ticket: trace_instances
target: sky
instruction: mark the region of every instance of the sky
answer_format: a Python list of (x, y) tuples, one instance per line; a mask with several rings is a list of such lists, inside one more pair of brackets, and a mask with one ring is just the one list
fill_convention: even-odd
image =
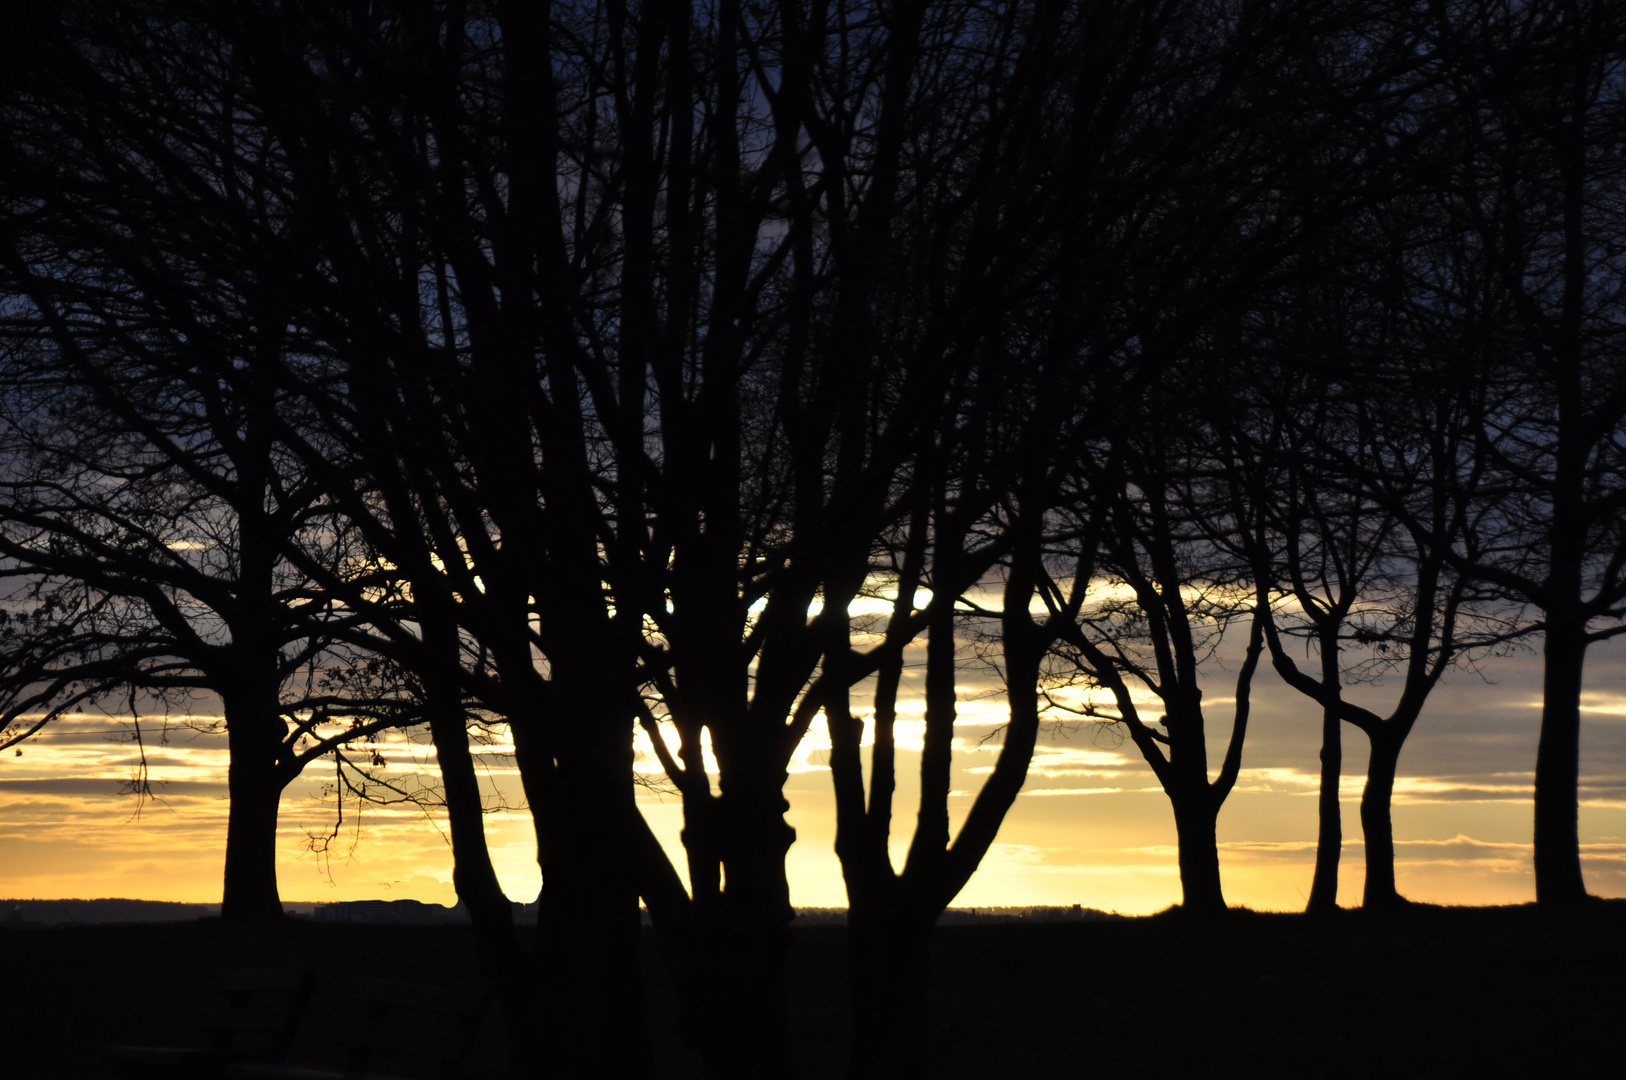
[[(0, 759), (0, 899), (121, 897), (196, 902), (219, 901), (227, 809), (225, 738), (193, 730), (184, 717), (143, 717), (141, 729), (157, 797), (143, 802), (119, 793), (139, 761), (127, 718), (92, 713), (64, 720)], [(1481, 674), (1454, 671), (1434, 693), (1402, 756), (1394, 803), (1398, 888), (1413, 900), (1457, 904), (1519, 903), (1533, 900), (1530, 793), (1540, 710), (1540, 653), (1530, 652), (1488, 662)], [(1180, 900), (1173, 819), (1167, 798), (1131, 743), (1100, 724), (1047, 724), (1026, 784), (991, 850), (955, 906), (1072, 905), (1130, 913), (1155, 912)], [(1218, 820), (1222, 873), (1227, 902), (1260, 910), (1301, 910), (1309, 891), (1315, 846), (1319, 710), (1281, 682), (1265, 663), (1257, 676), (1242, 773)], [(316, 763), (284, 793), (279, 834), (279, 881), (285, 902), (409, 898), (448, 905), (455, 903), (444, 821), (417, 806), (346, 806), (324, 855), (311, 842), (335, 830), (331, 763)], [(1586, 885), (1599, 896), (1626, 896), (1626, 645), (1606, 643), (1589, 652), (1583, 708), (1581, 838)], [(796, 905), (839, 908), (847, 903), (837, 860), (826, 734), (821, 718), (795, 755), (786, 789), (797, 838), (786, 863)], [(540, 884), (529, 818), (519, 799), (517, 776), (497, 743), (481, 758), (489, 796), (511, 805), (488, 816), (487, 831), (506, 893), (518, 902), (534, 900)], [(969, 669), (962, 687), (951, 811), (958, 826), (995, 755), (1004, 703), (985, 677)], [(922, 713), (919, 668), (910, 668), (899, 704), (899, 785), (894, 804), (893, 862), (900, 867), (913, 825)], [(1342, 905), (1359, 904), (1364, 870), (1358, 803), (1368, 753), (1364, 734), (1344, 726)], [(1218, 765), (1228, 732), (1235, 664), (1214, 663), (1204, 685), (1212, 763)], [(681, 870), (681, 805), (674, 794), (641, 788), (639, 805)], [(433, 748), (395, 735), (377, 746), (392, 779), (407, 780), (432, 765)], [(1352, 687), (1352, 699), (1386, 714), (1398, 685)], [(659, 768), (644, 742), (638, 769), (653, 777)]]

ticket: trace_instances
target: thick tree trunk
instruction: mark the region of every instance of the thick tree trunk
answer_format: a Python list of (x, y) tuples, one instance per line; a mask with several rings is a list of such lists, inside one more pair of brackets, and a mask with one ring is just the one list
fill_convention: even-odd
[(848, 935), (854, 1038), (849, 1074), (852, 1080), (901, 1080), (930, 1076), (930, 1051), (924, 1034), (925, 1004), (930, 975), (930, 940), (935, 920), (925, 915), (899, 911), (895, 902), (887, 905), (892, 911), (872, 912), (849, 911)]
[(574, 1006), (581, 1027), (567, 1036), (581, 1051), (580, 1076), (648, 1075), (652, 1067), (639, 955), (641, 929), (637, 887), (625, 823), (635, 811), (631, 782), (621, 790), (601, 790), (579, 802), (588, 817), (575, 828), (571, 852), (575, 875), (571, 896), (575, 943), (574, 967), (580, 999)]
[(1222, 889), (1217, 850), (1217, 811), (1206, 789), (1195, 792), (1171, 793), (1177, 828), (1178, 861), (1182, 891), (1182, 910), (1186, 913), (1205, 917), (1223, 914), (1227, 909)]
[(724, 787), (718, 808), (724, 830), (725, 886), (716, 906), (702, 917), (702, 949), (707, 958), (703, 975), (708, 1006), (701, 1046), (708, 1076), (716, 1080), (768, 1080), (793, 1074), (789, 1045), (786, 964), (792, 937), (790, 922), (794, 918), (784, 860), (796, 833), (783, 817), (789, 806), (782, 795), (783, 774), (776, 784), (760, 770), (742, 770), (743, 785)]
[(652, 1069), (639, 957), (641, 931), (634, 840), (627, 827), (636, 811), (632, 773), (631, 721), (601, 701), (591, 704), (573, 694), (568, 697), (583, 707), (568, 711), (587, 733), (577, 747), (581, 758), (561, 762), (556, 777), (558, 791), (545, 813), (546, 842), (541, 846), (543, 883), (535, 960), (540, 996), (537, 1044), (542, 1047), (542, 1075), (581, 1078), (648, 1075)]
[(1534, 799), (1534, 856), (1537, 902), (1545, 906), (1564, 906), (1584, 901), (1587, 896), (1580, 865), (1578, 824), (1580, 700), (1586, 644), (1584, 621), (1548, 611), (1544, 645), (1545, 659), (1542, 714), (1535, 774)]
[(1365, 850), (1366, 869), (1362, 905), (1368, 909), (1392, 908), (1405, 902), (1396, 889), (1394, 844), (1392, 821), (1392, 796), (1400, 751), (1405, 734), (1385, 724), (1370, 730), (1370, 759), (1360, 807)]
[(283, 728), (273, 695), (270, 699), (247, 691), (222, 693), (228, 738), (228, 788), (229, 804), (221, 914), (223, 921), (244, 922), (280, 919), (283, 915), (277, 883), (276, 846), (279, 807), (283, 781), (277, 769), (277, 755)]
[(1339, 684), (1339, 656), (1335, 626), (1333, 632), (1321, 634), (1322, 688), (1333, 697), (1323, 705), (1318, 808), (1318, 839), (1312, 884), (1306, 910), (1313, 916), (1337, 911), (1338, 882), (1342, 840), (1339, 792), (1342, 765), (1341, 722), (1336, 706)]

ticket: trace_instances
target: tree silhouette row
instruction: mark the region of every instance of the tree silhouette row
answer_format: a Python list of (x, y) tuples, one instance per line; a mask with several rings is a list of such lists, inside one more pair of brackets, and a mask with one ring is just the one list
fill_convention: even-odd
[[(1623, 629), (1626, 373), (1621, 356), (1626, 14), (1606, 3), (1203, 2), (551, 4), (67, 0), (25, 51), (0, 108), (0, 573), (12, 583), (0, 633), (7, 746), (92, 700), (217, 694), (231, 753), (223, 918), (278, 916), (274, 842), (280, 792), (310, 762), (334, 754), (359, 784), (377, 778), (351, 747), (388, 727), (423, 726), (433, 739), (462, 900), (520, 1055), (551, 1075), (622, 1075), (647, 1061), (637, 949), (644, 903), (711, 1076), (786, 1075), (787, 766), (809, 728), (826, 724), (850, 923), (855, 1076), (920, 1071), (931, 927), (976, 869), (1022, 787), (1043, 722), (1068, 718), (1120, 725), (1170, 796), (1186, 913), (1223, 913), (1215, 821), (1242, 768), (1251, 686), (1265, 660), (1322, 715), (1320, 831), (1310, 909), (1336, 906), (1342, 725), (1368, 736), (1366, 904), (1397, 905), (1389, 805), (1403, 743), (1444, 673), (1539, 639), (1546, 667), (1534, 798), (1537, 900), (1561, 908), (1585, 900), (1577, 836), (1580, 700), (1586, 647)], [(469, 732), (497, 720), (510, 730), (545, 883), (535, 946), (521, 949), (487, 849)], [(1008, 717), (996, 762), (957, 831), (949, 827), (958, 671), (971, 649), (1003, 679)], [(916, 825), (901, 868), (889, 856), (905, 653), (923, 643), (925, 716)], [(636, 806), (633, 739), (641, 727), (682, 800), (687, 886)], [(1224, 758), (1209, 763), (1203, 686), (1226, 634), (1246, 640), (1228, 688)], [(1387, 677), (1399, 689), (1386, 716), (1348, 700), (1347, 685)], [(869, 623), (847, 614), (860, 597), (891, 605)]]

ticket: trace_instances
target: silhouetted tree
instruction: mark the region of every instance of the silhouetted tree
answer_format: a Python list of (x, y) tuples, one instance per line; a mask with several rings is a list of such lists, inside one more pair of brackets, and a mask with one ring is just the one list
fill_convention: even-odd
[(1587, 645), (1626, 630), (1626, 544), (1622, 540), (1621, 432), (1626, 420), (1626, 395), (1620, 380), (1621, 282), (1615, 252), (1626, 233), (1619, 193), (1623, 164), (1618, 150), (1626, 122), (1626, 17), (1615, 4), (1576, 1), (1440, 9), (1436, 34), (1453, 41), (1463, 57), (1456, 89), (1458, 153), (1439, 185), (1462, 238), (1439, 308), (1452, 316), (1450, 331), (1477, 343), (1478, 390), (1468, 401), (1476, 431), (1476, 468), (1483, 475), (1477, 530), (1448, 550), (1456, 565), (1541, 612), (1545, 662), (1541, 729), (1535, 774), (1535, 860), (1538, 903), (1564, 905), (1584, 900), (1578, 833), (1580, 698)]
[[(1297, 253), (1382, 192), (1419, 135), (1409, 123), (1413, 95), (1436, 75), (1418, 63), (1420, 35), (1386, 8), (1355, 4), (1248, 11), (1213, 24), (1182, 4), (1155, 8), (1165, 21), (1137, 31), (1127, 87), (1142, 87), (1128, 116), (1134, 137), (1125, 141), (1107, 196), (1087, 211), (1100, 223), (1086, 234), (1098, 275), (1080, 289), (1099, 314), (1086, 348), (1094, 363), (1122, 373), (1097, 445), (1081, 448), (1073, 464), (1080, 482), (1065, 515), (1077, 525), (1057, 545), (1079, 557), (1078, 537), (1099, 537), (1100, 550), (1089, 562), (1107, 582), (1072, 582), (1070, 590), (1095, 590), (1095, 597), (1071, 604), (1079, 612), (1051, 678), (1077, 677), (1114, 697), (1111, 718), (1124, 724), (1175, 804), (1185, 904), (1195, 910), (1221, 910), (1214, 816), (1236, 780), (1247, 716), (1249, 684), (1264, 641), (1251, 567), (1217, 539), (1237, 527), (1214, 470), (1220, 451), (1214, 419), (1242, 406), (1243, 376), (1233, 335), (1240, 315), (1275, 294), (1296, 270)], [(1237, 684), (1231, 739), (1217, 777), (1209, 774), (1199, 675), (1226, 625), (1245, 615), (1254, 617)], [(1161, 700), (1164, 733), (1141, 720), (1131, 685)], [(1106, 523), (1086, 529), (1085, 509)], [(1071, 594), (1058, 582), (1051, 596)]]
[[(1395, 887), (1391, 800), (1399, 754), (1433, 687), (1457, 662), (1510, 641), (1521, 628), (1448, 563), (1445, 546), (1473, 528), (1472, 432), (1464, 425), (1458, 362), (1437, 364), (1418, 349), (1443, 339), (1411, 326), (1405, 294), (1315, 285), (1307, 274), (1279, 310), (1261, 317), (1249, 340), (1273, 366), (1242, 375), (1250, 389), (1215, 425), (1231, 445), (1228, 465), (1233, 541), (1249, 560), (1273, 665), (1286, 682), (1323, 706), (1317, 857), (1308, 911), (1335, 910), (1340, 848), (1340, 726), (1348, 721), (1368, 736), (1371, 752), (1360, 812), (1366, 844), (1365, 907), (1385, 907), (1401, 901)], [(1380, 682), (1393, 671), (1402, 679), (1401, 694), (1386, 717), (1345, 699), (1345, 682)], [(1285, 646), (1288, 636), (1306, 639), (1318, 655), (1319, 673), (1304, 672)]]
[[(6, 316), (51, 349), (39, 371), (63, 375), (116, 445), (83, 450), (72, 504), (12, 514), (78, 546), (73, 564), (15, 541), (19, 571), (79, 580), (169, 626), (149, 591), (207, 598), (257, 682), (236, 731), (272, 731), (284, 650), (352, 649), (385, 658), (431, 724), (451, 818), (458, 886), (526, 1064), (574, 1076), (647, 1069), (637, 949), (642, 895), (689, 1009), (685, 1024), (715, 1076), (788, 1072), (785, 770), (821, 709), (831, 729), (842, 859), (852, 898), (858, 1071), (918, 1067), (919, 1045), (886, 1032), (888, 1006), (920, 1018), (930, 925), (975, 868), (1024, 780), (1047, 682), (1070, 674), (1105, 692), (1174, 803), (1187, 907), (1221, 911), (1215, 817), (1239, 773), (1252, 674), (1265, 647), (1291, 673), (1268, 610), (1284, 561), (1237, 535), (1274, 529), (1298, 560), (1332, 552), (1310, 499), (1270, 518), (1223, 484), (1242, 444), (1214, 411), (1259, 404), (1251, 369), (1231, 368), (1244, 314), (1281, 297), (1307, 239), (1378, 196), (1343, 178), (1382, 175), (1415, 144), (1404, 102), (1430, 70), (1428, 37), (1397, 9), (1363, 4), (823, 5), (636, 6), (617, 2), (366, 5), (161, 3), (139, 11), (91, 0), (71, 6), (50, 89), (9, 108), (4, 267), (32, 304)], [(523, 958), (486, 849), (465, 722), (476, 708), (510, 723), (545, 882), (535, 955)], [(993, 580), (1002, 589), (996, 656), (1012, 708), (1000, 761), (952, 843), (947, 819), (958, 617)], [(926, 633), (927, 731), (919, 825), (901, 875), (886, 858), (902, 650)], [(687, 889), (637, 809), (632, 769), (634, 724), (642, 724), (683, 801)], [(1216, 778), (1208, 767), (1200, 677), (1224, 629), (1251, 619), (1228, 750)], [(158, 517), (229, 532), (195, 549), (150, 526), (129, 546), (73, 521), (131, 518), (117, 498), (159, 491)], [(846, 609), (854, 598), (890, 590), (897, 600), (880, 643), (860, 650)], [(852, 688), (875, 676), (877, 737), (866, 804)], [(1341, 510), (1355, 542), (1395, 536), (1363, 492)], [(1420, 479), (1394, 518), (1445, 552)], [(1296, 427), (1273, 452), (1335, 462), (1336, 439)], [(1338, 633), (1328, 629), (1320, 695), (1337, 732)], [(1479, 401), (1537, 403), (1507, 363)], [(1420, 444), (1396, 433), (1389, 472), (1419, 465)], [(1162, 702), (1165, 731), (1141, 720), (1136, 681)], [(1500, 564), (1477, 548), (1440, 556), (1460, 569)], [(220, 552), (232, 571), (211, 576), (185, 551)], [(1324, 478), (1269, 462), (1303, 490)], [(103, 470), (153, 468), (104, 485)], [(59, 663), (46, 636), (36, 670)]]
[(208, 198), (183, 192), (184, 182), (218, 180), (245, 162), (208, 156), (217, 129), (196, 95), (218, 71), (198, 41), (148, 42), (140, 22), (108, 19), (94, 31), (105, 48), (140, 39), (142, 64), (104, 67), (79, 48), (84, 29), (69, 17), (6, 112), (4, 287), (7, 291), (4, 445), (8, 469), (0, 509), (0, 546), (13, 574), (70, 583), (107, 656), (122, 656), (121, 682), (153, 691), (200, 689), (220, 696), (230, 748), (230, 808), (222, 914), (231, 919), (280, 915), (274, 871), (279, 794), (308, 762), (340, 745), (412, 719), (411, 703), (385, 696), (362, 701), (299, 685), (348, 621), (283, 554), (295, 542), (335, 557), (321, 491), (272, 440), (278, 394), (264, 378), (283, 346), (276, 299), (237, 276), (235, 292), (210, 267), (229, 243), (194, 213)]
[[(243, 489), (240, 461), (200, 445), (196, 428), (165, 443), (97, 436), (97, 431), (61, 418), (72, 410), (107, 435), (123, 419), (83, 399), (53, 404), (59, 417), (45, 428), (56, 444), (38, 448), (32, 473), (11, 472), (0, 500), (0, 549), (11, 563), (11, 574), (32, 576), (58, 610), (72, 604), (80, 660), (56, 672), (27, 665), (11, 674), (12, 684), (44, 687), (44, 678), (75, 677), (85, 695), (95, 686), (124, 685), (157, 693), (207, 691), (220, 697), (231, 754), (228, 783), (232, 794), (222, 910), (225, 918), (263, 918), (279, 913), (275, 873), (276, 818), (280, 793), (308, 762), (340, 745), (412, 719), (411, 703), (381, 696), (368, 700), (330, 693), (307, 679), (329, 648), (320, 598), (269, 549), (279, 531), (299, 528), (306, 509), (298, 497), (259, 510)], [(156, 425), (158, 410), (134, 403), (136, 386), (117, 382), (114, 392)], [(22, 436), (15, 427), (7, 433), (13, 470), (24, 460), (17, 445)], [(215, 478), (207, 487), (182, 474), (188, 467)], [(186, 444), (185, 460), (165, 462), (165, 455)]]

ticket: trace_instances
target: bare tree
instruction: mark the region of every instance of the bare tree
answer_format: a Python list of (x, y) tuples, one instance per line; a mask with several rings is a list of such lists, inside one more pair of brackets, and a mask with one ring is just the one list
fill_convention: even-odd
[(1587, 646), (1626, 629), (1626, 549), (1621, 532), (1620, 439), (1626, 407), (1618, 376), (1623, 297), (1615, 252), (1626, 232), (1619, 192), (1622, 166), (1618, 148), (1626, 122), (1626, 23), (1616, 5), (1584, 1), (1440, 9), (1436, 31), (1459, 50), (1455, 162), (1438, 182), (1462, 239), (1444, 274), (1438, 309), (1449, 317), (1450, 333), (1476, 344), (1478, 388), (1468, 401), (1476, 434), (1476, 468), (1483, 476), (1478, 530), (1447, 549), (1456, 566), (1540, 611), (1545, 663), (1541, 729), (1535, 773), (1535, 858), (1538, 903), (1565, 906), (1584, 900), (1578, 833), (1580, 701)]
[[(279, 397), (263, 377), (283, 346), (274, 328), (278, 307), (263, 290), (224, 288), (209, 267), (226, 242), (199, 243), (198, 202), (179, 191), (186, 180), (220, 181), (244, 161), (209, 157), (216, 121), (198, 109), (200, 91), (218, 71), (196, 41), (146, 51), (145, 66), (97, 66), (68, 27), (56, 37), (6, 114), (4, 285), (7, 291), (4, 445), (7, 467), (0, 509), (0, 546), (11, 577), (63, 583), (78, 598), (79, 626), (99, 639), (100, 667), (120, 683), (157, 692), (195, 688), (219, 695), (232, 756), (223, 917), (266, 918), (280, 914), (274, 870), (279, 794), (305, 765), (335, 747), (415, 718), (412, 703), (385, 695), (361, 699), (324, 693), (306, 678), (352, 621), (284, 557), (289, 544), (340, 559), (322, 491), (271, 439)], [(135, 25), (110, 19), (98, 32), (109, 50)], [(142, 110), (156, 107), (168, 118), (156, 122)]]
[[(1474, 527), (1473, 433), (1466, 423), (1454, 364), (1434, 365), (1415, 345), (1439, 338), (1415, 335), (1402, 297), (1312, 285), (1307, 273), (1279, 313), (1291, 326), (1268, 329), (1269, 317), (1250, 335), (1253, 349), (1274, 359), (1269, 370), (1245, 376), (1251, 390), (1216, 421), (1216, 431), (1229, 441), (1230, 542), (1249, 560), (1273, 665), (1286, 682), (1323, 707), (1317, 856), (1308, 909), (1313, 914), (1336, 909), (1340, 836), (1341, 724), (1350, 722), (1369, 737), (1371, 751), (1360, 811), (1367, 855), (1363, 905), (1374, 909), (1402, 902), (1395, 885), (1391, 800), (1400, 752), (1432, 689), (1445, 673), (1509, 643), (1523, 631), (1518, 620), (1450, 565), (1445, 551)], [(1346, 683), (1380, 683), (1396, 673), (1403, 686), (1391, 712), (1383, 716), (1344, 698)], [(1319, 672), (1303, 671), (1286, 644), (1293, 638), (1303, 639), (1318, 655)], [(1394, 275), (1379, 274), (1376, 281), (1393, 284)]]

